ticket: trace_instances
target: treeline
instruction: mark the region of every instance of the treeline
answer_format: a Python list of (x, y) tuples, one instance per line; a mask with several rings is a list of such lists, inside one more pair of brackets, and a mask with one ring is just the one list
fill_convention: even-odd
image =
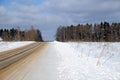
[(19, 29), (21, 28), (14, 29), (16, 28), (8, 29), (0, 29), (0, 36), (3, 40), (4, 41), (43, 41), (40, 30), (37, 29), (37, 30), (32, 27), (31, 28), (30, 30), (23, 30), (25, 31), (21, 30)]
[(120, 23), (113, 23), (111, 24), (107, 22), (102, 22), (99, 24), (93, 24), (95, 25), (89, 24), (83, 25), (79, 24), (76, 26), (72, 25), (70, 26), (66, 26), (60, 27), (57, 29), (56, 36), (56, 40), (59, 41), (64, 41), (62, 42), (69, 41), (84, 41), (99, 42), (119, 42), (120, 40)]

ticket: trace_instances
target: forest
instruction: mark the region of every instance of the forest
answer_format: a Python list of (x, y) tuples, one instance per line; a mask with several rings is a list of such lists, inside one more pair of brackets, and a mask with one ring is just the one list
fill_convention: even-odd
[(9, 29), (0, 29), (0, 36), (3, 40), (4, 41), (43, 41), (40, 30), (36, 29), (35, 30), (32, 26), (30, 30), (20, 30), (19, 26), (16, 30), (15, 28)]
[(62, 26), (57, 29), (56, 36), (56, 40), (59, 41), (65, 42), (68, 41), (77, 41), (92, 42), (119, 42), (120, 40), (120, 23), (111, 23), (111, 24), (107, 22), (102, 22), (98, 24), (84, 24), (86, 25), (79, 24), (76, 26), (73, 25), (69, 26)]

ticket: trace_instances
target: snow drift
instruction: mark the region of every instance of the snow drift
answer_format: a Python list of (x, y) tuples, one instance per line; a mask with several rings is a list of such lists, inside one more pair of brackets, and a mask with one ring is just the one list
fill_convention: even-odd
[(13, 49), (21, 47), (29, 44), (34, 43), (34, 41), (24, 41), (20, 42), (0, 42), (0, 52), (3, 52), (4, 51)]

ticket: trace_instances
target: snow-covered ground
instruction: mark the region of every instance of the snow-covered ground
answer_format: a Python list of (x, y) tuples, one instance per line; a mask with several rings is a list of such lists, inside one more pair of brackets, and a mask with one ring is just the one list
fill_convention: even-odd
[(34, 43), (34, 41), (24, 41), (20, 42), (0, 42), (0, 52), (3, 52), (4, 51), (13, 49), (21, 47), (29, 44)]
[(25, 64), (19, 65), (19, 67), (15, 68), (15, 70), (8, 74), (10, 76), (8, 76), (3, 80), (8, 80), (9, 78), (14, 79), (15, 76), (18, 80), (20, 80), (22, 79), (18, 79), (18, 77), (23, 79), (22, 80), (119, 80), (120, 80), (120, 43), (99, 43), (85, 42), (75, 43), (71, 42), (65, 43), (59, 42), (53, 41), (55, 42), (50, 42), (44, 50), (44, 51), (36, 53), (37, 54), (29, 58), (25, 61), (26, 63), (22, 62)]
[(120, 43), (93, 43), (89, 42), (73, 43), (65, 43), (55, 42), (55, 47), (57, 51), (58, 59), (60, 58), (58, 67), (59, 75), (59, 79), (57, 80), (120, 80)]
[(69, 45), (77, 51), (78, 51), (78, 53), (79, 57), (84, 58), (88, 61), (91, 59), (96, 59), (97, 65), (105, 66), (106, 64), (108, 67), (112, 67), (110, 68), (120, 72), (120, 43), (112, 43), (108, 42), (108, 43), (101, 42), (97, 43), (96, 41), (96, 43), (88, 42), (82, 42), (80, 43), (69, 43)]

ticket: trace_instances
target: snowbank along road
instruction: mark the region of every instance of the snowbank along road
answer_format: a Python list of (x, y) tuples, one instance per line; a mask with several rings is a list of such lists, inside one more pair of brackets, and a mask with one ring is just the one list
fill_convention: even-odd
[[(120, 80), (120, 68), (118, 68), (120, 65), (120, 54), (117, 55), (117, 58), (119, 59), (115, 59), (112, 63), (108, 65), (107, 63), (103, 65), (103, 64), (96, 65), (97, 61), (98, 61), (98, 57), (94, 57), (90, 55), (84, 54), (84, 50), (85, 52), (87, 49), (86, 44), (79, 44), (82, 45), (86, 48), (86, 49), (82, 49), (82, 51), (75, 49), (80, 46), (79, 45), (78, 44), (76, 48), (74, 46), (73, 48), (73, 44), (57, 42), (51, 42), (47, 43), (41, 43), (44, 45), (40, 45), (40, 47), (34, 51), (29, 55), (25, 57), (13, 64), (1, 70), (0, 71), (0, 80)], [(95, 47), (96, 44), (95, 45), (90, 43), (90, 44), (88, 47), (89, 49), (90, 45)], [(95, 53), (96, 49), (95, 51), (93, 47), (94, 52), (91, 48), (91, 52), (93, 52)], [(107, 62), (109, 63), (111, 63), (110, 60)], [(96, 46), (98, 48), (100, 48), (100, 46)], [(114, 65), (118, 67), (113, 67)], [(114, 48), (114, 44), (112, 47)], [(82, 46), (79, 48), (83, 48)], [(119, 48), (118, 51), (116, 52), (119, 52)], [(107, 59), (106, 57), (105, 59)], [(118, 45), (117, 46), (118, 48)]]

